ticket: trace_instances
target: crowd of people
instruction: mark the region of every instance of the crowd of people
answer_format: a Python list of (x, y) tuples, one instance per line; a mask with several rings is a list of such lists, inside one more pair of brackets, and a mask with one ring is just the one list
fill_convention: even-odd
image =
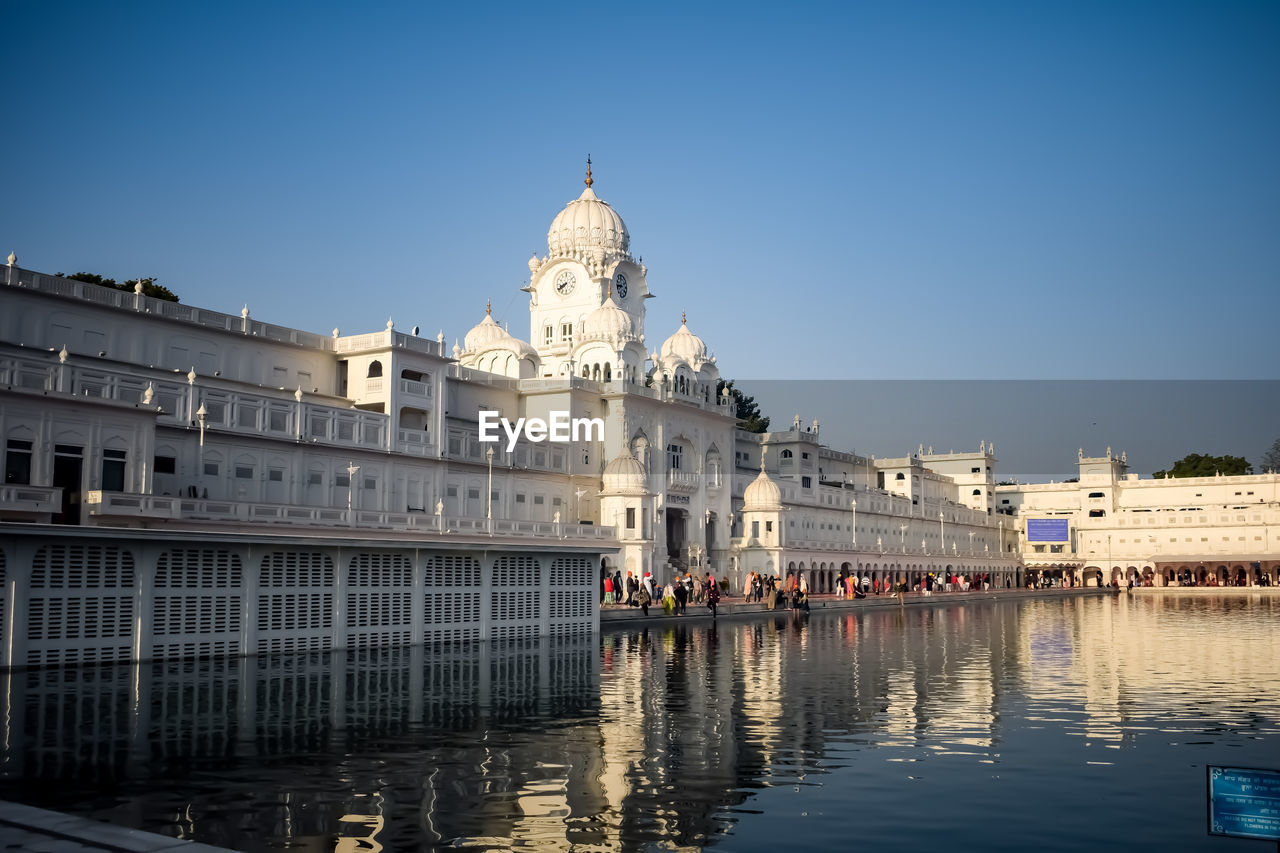
[(618, 569), (611, 575), (605, 575), (603, 579), (603, 603), (639, 607), (647, 617), (649, 606), (661, 606), (667, 615), (684, 615), (690, 602), (699, 605), (706, 604), (714, 615), (721, 596), (721, 586), (711, 573), (699, 578), (688, 572), (678, 576), (660, 588), (656, 587), (651, 572), (645, 572), (642, 580), (637, 580), (632, 572), (628, 570), (625, 582)]
[[(717, 581), (711, 573), (699, 578), (690, 572), (679, 574), (663, 586), (656, 585), (651, 572), (645, 572), (641, 578), (629, 570), (623, 578), (621, 569), (602, 577), (602, 601), (603, 605), (636, 606), (647, 616), (650, 607), (661, 607), (666, 615), (685, 615), (689, 604), (707, 605), (713, 613), (722, 593), (728, 591), (728, 581)], [(897, 595), (910, 591), (928, 594), (938, 591), (990, 590), (992, 583), (990, 575), (928, 574), (918, 584), (896, 583), (865, 575), (842, 573), (835, 588), (838, 599), (862, 599), (868, 596)], [(753, 571), (746, 576), (741, 592), (745, 603), (765, 603), (769, 610), (789, 608), (808, 611), (810, 590), (804, 574), (790, 574), (784, 579), (776, 575), (765, 576)]]

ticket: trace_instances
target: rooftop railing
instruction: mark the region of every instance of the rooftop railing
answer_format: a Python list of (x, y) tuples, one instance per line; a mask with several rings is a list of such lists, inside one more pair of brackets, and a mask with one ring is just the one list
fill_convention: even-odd
[(442, 535), (457, 534), (476, 534), (527, 537), (537, 539), (582, 539), (609, 542), (615, 537), (614, 527), (516, 519), (495, 519), (368, 510), (189, 498), (94, 490), (87, 493), (89, 516), (99, 518), (128, 518), (172, 521), (253, 523), (303, 528), (339, 528), (369, 531), (382, 530)]

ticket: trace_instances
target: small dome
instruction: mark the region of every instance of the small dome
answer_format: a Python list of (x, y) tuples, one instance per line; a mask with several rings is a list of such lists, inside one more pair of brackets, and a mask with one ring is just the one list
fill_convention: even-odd
[(537, 358), (537, 352), (535, 348), (528, 343), (511, 335), (504, 330), (504, 337), (492, 343), (485, 348), (489, 350), (496, 349), (504, 349), (513, 352), (520, 358), (528, 357)]
[(473, 354), (498, 348), (506, 349), (517, 353), (522, 356), (536, 354), (536, 350), (527, 343), (514, 338), (491, 317), (491, 307), (487, 305), (485, 318), (466, 334), (462, 351)]
[(627, 448), (607, 464), (602, 476), (604, 492), (612, 494), (642, 494), (647, 492), (646, 475), (643, 467)]
[(748, 485), (744, 493), (744, 509), (751, 510), (778, 510), (782, 508), (780, 488), (768, 475), (765, 471), (761, 470), (760, 474), (752, 483)]
[(701, 363), (709, 360), (706, 344), (700, 338), (689, 331), (684, 317), (682, 315), (682, 325), (676, 332), (663, 343), (661, 350), (661, 356), (664, 361), (671, 361), (682, 360), (690, 364), (693, 368), (697, 369)]
[(633, 336), (633, 322), (629, 314), (617, 306), (610, 294), (604, 304), (590, 313), (583, 322), (583, 339), (625, 340)]
[(621, 218), (608, 203), (597, 198), (589, 185), (578, 199), (570, 202), (553, 220), (547, 236), (549, 253), (553, 256), (570, 252), (578, 248), (600, 247), (606, 250), (626, 254), (629, 247), (629, 234)]

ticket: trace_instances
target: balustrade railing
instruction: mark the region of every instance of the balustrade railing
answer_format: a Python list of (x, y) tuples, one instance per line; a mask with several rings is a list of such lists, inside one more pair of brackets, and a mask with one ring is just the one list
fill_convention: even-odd
[(119, 517), (175, 520), (279, 524), (303, 527), (353, 527), (365, 530), (413, 531), (436, 534), (455, 534), (466, 533), (519, 536), (550, 539), (581, 539), (611, 541), (616, 533), (613, 527), (515, 519), (481, 518), (393, 512), (355, 508), (315, 507), (207, 499), (200, 499), (94, 490), (86, 493), (90, 516), (100, 518)]

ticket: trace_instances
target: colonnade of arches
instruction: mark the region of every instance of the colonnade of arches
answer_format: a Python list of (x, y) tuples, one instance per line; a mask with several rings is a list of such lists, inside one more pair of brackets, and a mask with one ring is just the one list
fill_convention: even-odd
[(1109, 568), (1089, 565), (1080, 571), (1081, 582), (1092, 587), (1100, 577), (1103, 585), (1128, 586), (1131, 580), (1135, 586), (1170, 587), (1227, 587), (1280, 586), (1280, 560), (1245, 561), (1224, 562), (1114, 565)]
[(635, 384), (635, 370), (630, 365), (625, 364), (615, 370), (613, 364), (607, 362), (582, 363), (580, 370), (581, 378), (602, 382), (611, 382), (615, 377), (628, 383)]
[(835, 593), (842, 578), (851, 575), (868, 578), (876, 588), (883, 589), (888, 585), (906, 583), (911, 588), (917, 588), (932, 575), (940, 584), (949, 576), (962, 576), (971, 582), (976, 578), (987, 577), (992, 586), (999, 588), (1021, 586), (1023, 574), (1020, 567), (992, 567), (977, 562), (931, 563), (906, 562), (892, 559), (861, 561), (788, 561), (782, 580), (786, 583), (789, 578), (804, 579), (811, 594)]

